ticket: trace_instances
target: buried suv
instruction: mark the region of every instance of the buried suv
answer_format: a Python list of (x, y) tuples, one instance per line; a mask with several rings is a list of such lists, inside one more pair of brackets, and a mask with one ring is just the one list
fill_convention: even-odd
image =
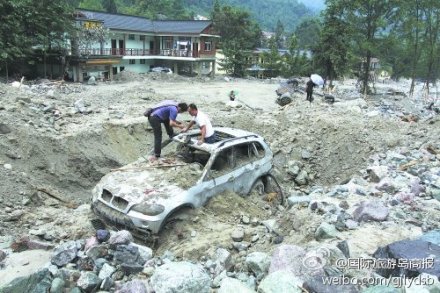
[(157, 234), (172, 216), (184, 208), (196, 208), (205, 205), (210, 198), (226, 191), (231, 191), (245, 196), (253, 194), (266, 201), (275, 207), (285, 202), (279, 185), (271, 174), (273, 154), (263, 138), (256, 134), (237, 129), (221, 127), (215, 127), (216, 137), (216, 143), (197, 145), (197, 140), (200, 130), (195, 130), (177, 135), (162, 150), (162, 158), (159, 163), (149, 163), (145, 158), (141, 158), (135, 162), (113, 171), (103, 177), (93, 190), (92, 210), (104, 220), (115, 226), (131, 230), (137, 234), (144, 235)]

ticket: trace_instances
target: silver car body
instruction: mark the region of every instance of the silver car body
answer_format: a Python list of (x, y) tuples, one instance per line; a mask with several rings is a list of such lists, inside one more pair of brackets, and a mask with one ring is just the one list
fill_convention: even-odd
[[(249, 193), (254, 183), (263, 176), (269, 173), (272, 168), (272, 161), (273, 155), (267, 144), (261, 136), (243, 130), (221, 127), (214, 127), (218, 139), (217, 143), (197, 145), (197, 138), (201, 130), (195, 130), (175, 136), (172, 143), (165, 147), (162, 154), (165, 162), (161, 165), (152, 165), (143, 158), (133, 163), (111, 172), (103, 177), (93, 190), (92, 209), (102, 218), (112, 223), (142, 233), (158, 233), (170, 215), (183, 207), (189, 207), (196, 208), (204, 205), (212, 197), (225, 191), (232, 191), (244, 195)], [(190, 160), (182, 159), (179, 153), (182, 149), (192, 156)], [(151, 207), (156, 212), (139, 212), (140, 207), (146, 207), (149, 211)], [(193, 158), (202, 162), (192, 162)], [(173, 143), (178, 147), (173, 147)]]

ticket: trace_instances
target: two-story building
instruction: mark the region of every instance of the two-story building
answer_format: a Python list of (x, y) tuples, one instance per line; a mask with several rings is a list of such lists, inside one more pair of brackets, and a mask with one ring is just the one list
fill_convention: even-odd
[(101, 28), (108, 31), (106, 38), (100, 41), (96, 41), (90, 44), (76, 40), (72, 40), (72, 53), (68, 56), (69, 72), (75, 81), (82, 81), (87, 76), (94, 75), (99, 78), (112, 79), (113, 75), (125, 70), (140, 73), (148, 72), (154, 67), (169, 67), (175, 73), (183, 72), (191, 74), (215, 74), (215, 63), (216, 41), (220, 37), (214, 34), (211, 21), (201, 20), (152, 20), (142, 17), (93, 11), (80, 9), (76, 13), (76, 24), (84, 30)]

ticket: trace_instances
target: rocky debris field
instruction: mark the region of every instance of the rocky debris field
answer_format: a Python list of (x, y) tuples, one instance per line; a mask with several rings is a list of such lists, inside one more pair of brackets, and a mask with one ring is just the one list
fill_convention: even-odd
[[(279, 80), (245, 80), (219, 77), (199, 79), (162, 74), (137, 75), (124, 71), (115, 81), (93, 85), (67, 83), (46, 80), (0, 85), (0, 175), (2, 186), (0, 193), (0, 292), (97, 292), (384, 292), (387, 279), (397, 292), (424, 292), (438, 291), (440, 240), (440, 115), (426, 107), (436, 95), (424, 99), (422, 86), (418, 84), (414, 98), (407, 97), (408, 82), (376, 84), (377, 94), (365, 99), (357, 93), (354, 82), (350, 80), (336, 82), (335, 103), (325, 103), (320, 89), (315, 90), (315, 102), (310, 106), (301, 95), (294, 95), (291, 103), (281, 107), (275, 103)], [(165, 98), (194, 103), (211, 117), (213, 124), (241, 128), (261, 134), (269, 143), (274, 153), (274, 173), (284, 191), (288, 203), (273, 210), (254, 195), (245, 198), (229, 192), (214, 198), (206, 207), (183, 214), (167, 227), (153, 244), (133, 239), (128, 231), (95, 230), (89, 221), (95, 217), (90, 210), (91, 190), (103, 175), (147, 154), (152, 147), (152, 134), (146, 118), (141, 115), (146, 108)], [(237, 91), (237, 100), (233, 103), (228, 102), (228, 92)], [(179, 118), (187, 122), (191, 117), (186, 114)]]

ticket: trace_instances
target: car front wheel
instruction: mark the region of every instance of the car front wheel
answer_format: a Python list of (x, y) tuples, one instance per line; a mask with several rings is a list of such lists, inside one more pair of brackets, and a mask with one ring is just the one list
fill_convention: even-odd
[(264, 201), (274, 207), (284, 204), (284, 196), (282, 190), (280, 186), (276, 180), (272, 175), (267, 175), (263, 177), (256, 180), (252, 186), (251, 190), (249, 194), (252, 196), (256, 196), (260, 199)]

